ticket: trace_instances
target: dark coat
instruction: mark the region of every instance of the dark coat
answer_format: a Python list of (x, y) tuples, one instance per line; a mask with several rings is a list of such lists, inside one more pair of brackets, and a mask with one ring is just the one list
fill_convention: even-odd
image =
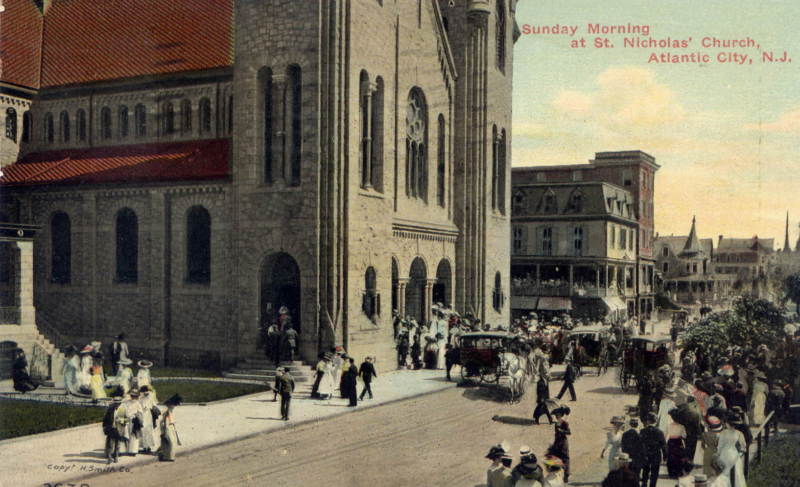
[(364, 361), (361, 365), (359, 369), (359, 375), (365, 383), (370, 383), (373, 377), (377, 377), (377, 374), (375, 370), (374, 365), (370, 362)]
[(511, 472), (511, 485), (515, 485), (516, 482), (521, 479), (535, 479), (540, 483), (544, 483), (544, 475), (542, 469), (537, 465), (532, 468), (527, 467), (521, 464), (516, 465)]
[(657, 459), (660, 461), (660, 459), (666, 456), (666, 441), (663, 432), (652, 424), (644, 428), (640, 433), (640, 438), (644, 449), (645, 457), (648, 461), (653, 462)]
[(550, 397), (549, 392), (549, 384), (544, 378), (540, 378), (537, 383), (537, 387), (536, 391), (537, 397), (536, 399), (537, 403), (542, 403), (546, 401)]
[(626, 466), (615, 470), (611, 471), (603, 481), (600, 487), (638, 487), (639, 483), (638, 476)]
[(639, 469), (645, 464), (645, 454), (643, 445), (640, 438), (639, 432), (635, 429), (628, 429), (623, 434), (621, 440), (621, 448), (622, 452), (627, 453), (631, 458), (631, 462), (634, 469)]
[(276, 391), (283, 396), (288, 396), (290, 397), (295, 387), (295, 383), (293, 378), (288, 372), (276, 377)]
[(107, 409), (103, 419), (103, 431), (105, 435), (110, 437), (113, 439), (119, 436), (117, 431), (115, 427), (114, 420), (115, 411), (120, 407), (121, 403), (111, 403)]
[(358, 371), (356, 365), (351, 365), (347, 371), (342, 378), (342, 392), (345, 397), (349, 397), (356, 394)]
[(675, 421), (685, 427), (687, 438), (699, 438), (703, 431), (703, 424), (702, 419), (695, 409), (691, 407), (688, 403), (683, 403), (677, 407), (678, 412), (675, 417)]
[(571, 363), (567, 365), (564, 377), (564, 381), (567, 382), (574, 382), (577, 378), (578, 373), (577, 372), (577, 368)]

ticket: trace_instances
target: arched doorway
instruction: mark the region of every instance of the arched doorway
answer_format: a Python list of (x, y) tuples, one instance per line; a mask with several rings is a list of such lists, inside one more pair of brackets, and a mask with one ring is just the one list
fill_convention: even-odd
[(452, 286), (451, 279), (451, 269), (450, 264), (446, 259), (442, 259), (437, 267), (436, 276), (437, 280), (433, 287), (433, 301), (436, 303), (441, 303), (446, 307), (450, 308), (450, 299)]
[(288, 254), (280, 252), (269, 255), (262, 266), (260, 277), (260, 323), (273, 323), (277, 318), (277, 314), (281, 306), (286, 306), (291, 316), (294, 329), (301, 334), (301, 281), (299, 267), (295, 259)]
[(427, 278), (427, 272), (425, 264), (421, 258), (417, 257), (412, 263), (409, 274), (409, 281), (406, 290), (405, 309), (406, 315), (413, 317), (419, 322), (425, 321), (425, 289)]

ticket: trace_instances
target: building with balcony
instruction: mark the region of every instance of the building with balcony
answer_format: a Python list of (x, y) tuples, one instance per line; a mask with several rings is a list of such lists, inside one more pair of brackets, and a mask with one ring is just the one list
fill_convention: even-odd
[(716, 300), (719, 296), (719, 292), (725, 284), (716, 279), (712, 262), (714, 254), (712, 238), (699, 239), (696, 230), (696, 221), (693, 217), (691, 229), (688, 236), (657, 236), (655, 240), (656, 266), (660, 279), (662, 292), (674, 302), (690, 304), (698, 302), (710, 302)]
[(653, 238), (653, 197), (655, 173), (659, 167), (652, 156), (640, 151), (600, 152), (588, 164), (549, 166), (520, 167), (512, 169), (512, 312), (518, 315), (531, 310), (550, 311), (570, 310), (573, 316), (649, 315), (655, 308)]
[(726, 293), (748, 294), (758, 297), (766, 297), (768, 293), (767, 276), (775, 262), (774, 239), (760, 239), (756, 236), (749, 238), (726, 238), (720, 235), (713, 260), (715, 272), (720, 283), (721, 292)]

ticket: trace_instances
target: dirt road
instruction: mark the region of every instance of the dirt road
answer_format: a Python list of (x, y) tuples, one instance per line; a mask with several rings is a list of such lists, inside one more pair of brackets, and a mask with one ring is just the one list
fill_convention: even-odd
[[(553, 437), (553, 428), (545, 424), (531, 425), (530, 417), (534, 404), (534, 395), (529, 391), (521, 403), (513, 405), (496, 401), (482, 388), (457, 388), (282, 430), (182, 455), (180, 447), (176, 463), (156, 463), (133, 467), (130, 473), (107, 474), (84, 480), (91, 487), (110, 485), (117, 486), (166, 485), (175, 486), (328, 486), (475, 486), (483, 484), (488, 463), (483, 457), (491, 445), (502, 440), (509, 441), (515, 457), (521, 444), (529, 445), (541, 458)], [(566, 402), (573, 410), (569, 420), (573, 432), (570, 444), (573, 471), (578, 472), (596, 467), (611, 415), (621, 414), (624, 404), (635, 404), (635, 396), (622, 394), (615, 384), (613, 368), (604, 376), (585, 375), (577, 382), (578, 402)], [(559, 381), (551, 384), (551, 394), (555, 396), (561, 385)]]

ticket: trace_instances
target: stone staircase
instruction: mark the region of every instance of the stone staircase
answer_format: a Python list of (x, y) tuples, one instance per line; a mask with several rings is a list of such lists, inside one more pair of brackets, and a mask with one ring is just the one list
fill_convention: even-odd
[[(11, 341), (16, 343), (18, 347), (24, 350), (33, 376), (38, 375), (37, 370), (50, 378), (42, 384), (50, 387), (62, 385), (61, 371), (65, 358), (63, 353), (34, 326), (8, 325), (0, 325), (0, 341)], [(46, 364), (42, 363), (43, 360), (47, 360)]]
[[(223, 376), (232, 379), (241, 379), (263, 381), (273, 384), (276, 373), (276, 369), (274, 361), (269, 360), (264, 357), (249, 357), (240, 361), (235, 368), (227, 372), (223, 372)], [(279, 367), (289, 367), (291, 373), (296, 383), (303, 383), (313, 381), (313, 372), (310, 366), (306, 365), (301, 361), (281, 361)]]

